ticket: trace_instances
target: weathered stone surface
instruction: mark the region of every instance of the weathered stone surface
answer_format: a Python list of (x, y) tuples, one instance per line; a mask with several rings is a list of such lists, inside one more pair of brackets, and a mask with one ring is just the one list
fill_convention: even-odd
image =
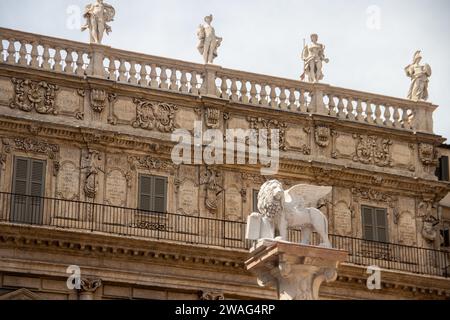
[(131, 98), (119, 97), (115, 103), (114, 104), (114, 114), (120, 122), (121, 121), (122, 121), (130, 123), (136, 118), (136, 106), (133, 102)]
[(124, 175), (122, 171), (118, 169), (111, 169), (106, 175), (105, 198), (105, 202), (110, 205), (126, 207), (127, 197), (127, 180)]
[(69, 113), (73, 113), (80, 112), (81, 109), (82, 111), (84, 97), (80, 96), (77, 90), (73, 89), (61, 88), (56, 97), (55, 102), (58, 110), (63, 113), (65, 112)]
[(180, 109), (177, 113), (175, 119), (176, 125), (178, 128), (182, 128), (186, 130), (193, 130), (195, 121), (198, 121), (198, 117), (196, 113), (191, 109), (184, 108), (180, 108)]
[(0, 103), (5, 105), (6, 106), (9, 104), (14, 95), (14, 86), (10, 79), (1, 77), (3, 78), (0, 78)]

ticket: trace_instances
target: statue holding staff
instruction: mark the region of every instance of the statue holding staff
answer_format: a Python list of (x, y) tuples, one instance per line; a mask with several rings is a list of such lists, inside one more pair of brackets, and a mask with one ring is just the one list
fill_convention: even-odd
[(413, 59), (413, 63), (409, 65), (405, 68), (406, 75), (412, 80), (409, 92), (407, 98), (414, 101), (427, 100), (429, 96), (428, 89), (429, 78), (432, 74), (431, 68), (428, 64), (420, 65), (421, 59), (422, 61), (421, 51), (416, 51)]
[(83, 26), (81, 30), (82, 31), (89, 29), (90, 35), (90, 43), (101, 44), (103, 37), (105, 30), (108, 35), (112, 30), (110, 26), (107, 23), (114, 20), (115, 13), (115, 9), (110, 5), (103, 2), (103, 0), (97, 0), (96, 3), (87, 5), (83, 16), (86, 20), (86, 25)]
[(214, 59), (218, 56), (217, 51), (221, 44), (224, 39), (216, 36), (214, 26), (213, 28), (211, 24), (213, 20), (213, 16), (209, 15), (204, 18), (205, 24), (199, 26), (197, 34), (199, 41), (197, 48), (203, 57), (205, 64), (212, 64)]
[(330, 61), (325, 56), (325, 45), (318, 43), (318, 34), (312, 34), (311, 39), (312, 43), (307, 46), (304, 42), (304, 48), (302, 54), (302, 58), (304, 62), (304, 71), (300, 78), (303, 82), (306, 76), (308, 76), (308, 81), (314, 83), (318, 82), (324, 78), (323, 71), (322, 73), (323, 62), (327, 63)]

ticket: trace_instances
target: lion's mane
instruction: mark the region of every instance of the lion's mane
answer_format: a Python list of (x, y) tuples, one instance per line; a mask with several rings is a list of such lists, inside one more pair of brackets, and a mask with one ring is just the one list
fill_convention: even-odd
[(276, 216), (281, 214), (283, 210), (283, 203), (284, 199), (277, 200), (275, 197), (274, 191), (277, 187), (283, 190), (282, 186), (280, 182), (276, 180), (271, 180), (263, 184), (258, 195), (258, 209), (260, 213), (264, 216), (269, 218), (273, 218)]

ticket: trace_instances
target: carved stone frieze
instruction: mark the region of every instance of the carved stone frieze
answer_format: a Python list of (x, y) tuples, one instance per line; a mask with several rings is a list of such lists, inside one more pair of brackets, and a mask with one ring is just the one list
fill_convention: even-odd
[(135, 170), (138, 168), (149, 170), (160, 170), (168, 172), (173, 172), (179, 167), (175, 165), (172, 161), (155, 158), (151, 156), (129, 156), (128, 160), (131, 170)]
[(139, 99), (135, 99), (133, 100), (136, 105), (136, 118), (132, 125), (136, 128), (140, 128), (150, 130), (157, 130), (161, 132), (166, 133), (172, 132), (176, 129), (175, 120), (175, 113), (178, 109), (178, 107), (172, 104), (168, 103), (150, 101)]
[(34, 110), (38, 113), (45, 114), (58, 115), (55, 105), (56, 92), (59, 90), (59, 87), (44, 81), (34, 81), (26, 79), (25, 80), (21, 79), (12, 78), (12, 81), (15, 87), (14, 96), (9, 106), (14, 109), (16, 108), (26, 112), (30, 112)]
[(202, 291), (200, 294), (200, 300), (207, 301), (214, 301), (225, 300), (224, 295), (222, 292), (210, 291)]
[(353, 157), (353, 162), (360, 162), (364, 164), (370, 164), (375, 165), (381, 167), (390, 167), (392, 163), (390, 148), (392, 141), (388, 139), (381, 138), (376, 136), (354, 135), (354, 138), (358, 140), (355, 153)]
[(355, 203), (359, 203), (362, 200), (371, 202), (382, 203), (386, 204), (392, 209), (393, 213), (393, 220), (395, 224), (399, 224), (398, 223), (400, 217), (399, 208), (399, 200), (398, 196), (389, 194), (384, 192), (369, 188), (364, 187), (352, 188), (351, 191), (353, 195), (353, 199)]

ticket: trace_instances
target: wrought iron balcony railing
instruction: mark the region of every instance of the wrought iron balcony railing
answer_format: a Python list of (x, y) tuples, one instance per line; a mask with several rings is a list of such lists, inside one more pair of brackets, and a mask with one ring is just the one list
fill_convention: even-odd
[[(127, 237), (137, 237), (196, 245), (204, 245), (245, 250), (249, 250), (252, 245), (250, 241), (245, 240), (245, 233), (246, 223), (241, 221), (231, 221), (194, 216), (166, 213), (149, 212), (143, 210), (70, 200), (37, 197), (5, 193), (0, 193), (0, 223), (23, 225), (33, 225), (72, 230), (83, 230), (87, 232), (97, 232)], [(443, 277), (450, 277), (449, 253), (442, 251), (390, 243), (384, 243), (355, 238), (336, 235), (330, 235), (330, 239), (334, 248), (342, 249), (349, 252), (348, 263), (365, 266), (374, 265), (382, 268)], [(300, 237), (300, 232), (296, 230), (290, 230), (290, 240), (298, 241)]]

